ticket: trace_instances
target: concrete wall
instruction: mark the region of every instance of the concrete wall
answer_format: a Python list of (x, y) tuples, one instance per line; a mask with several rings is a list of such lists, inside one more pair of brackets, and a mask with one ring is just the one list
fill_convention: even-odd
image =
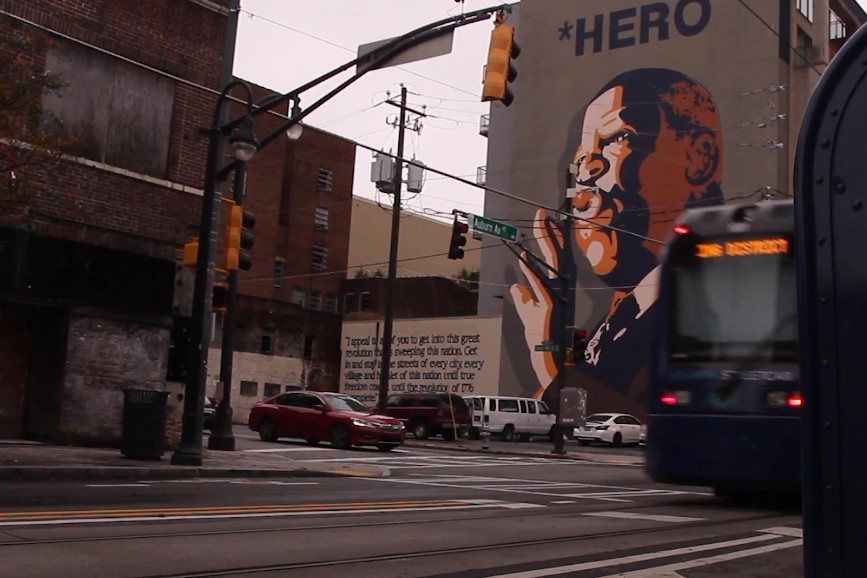
[(76, 439), (101, 441), (120, 438), (122, 422), (123, 388), (164, 390), (169, 333), (168, 325), (155, 325), (127, 319), (108, 318), (95, 313), (73, 314), (70, 319), (66, 358), (66, 372), (63, 380), (61, 433)]

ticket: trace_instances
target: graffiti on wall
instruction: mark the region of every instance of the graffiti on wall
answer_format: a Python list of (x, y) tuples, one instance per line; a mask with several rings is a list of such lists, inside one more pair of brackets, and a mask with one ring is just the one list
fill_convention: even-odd
[(587, 379), (595, 380), (617, 396), (630, 397), (637, 376), (649, 363), (658, 270), (658, 251), (674, 217), (687, 206), (722, 203), (722, 138), (719, 114), (712, 95), (701, 83), (675, 70), (644, 67), (618, 74), (598, 91), (585, 106), (579, 135), (571, 135), (578, 147), (568, 152), (571, 181), (566, 202), (574, 219), (557, 220), (537, 210), (532, 231), (538, 254), (547, 265), (577, 279), (576, 294), (565, 300), (557, 299), (558, 282), (542, 264), (518, 262), (524, 280), (510, 287), (514, 311), (522, 327), (526, 348), (521, 349), (535, 377), (532, 394), (551, 402), (557, 370), (553, 351), (536, 351), (533, 345), (547, 341), (559, 342), (563, 329), (559, 307), (575, 308), (576, 300), (592, 304), (592, 312), (576, 311), (576, 322), (586, 321), (590, 336), (584, 362), (567, 368), (567, 380), (585, 385)]
[[(448, 392), (462, 395), (481, 394), (496, 394), (498, 386), (501, 319), (470, 317), (395, 321), (393, 334), (389, 375), (389, 393), (408, 392)], [(378, 322), (345, 322), (343, 326), (342, 343), (340, 390), (368, 405), (377, 404), (381, 367), (382, 328)]]

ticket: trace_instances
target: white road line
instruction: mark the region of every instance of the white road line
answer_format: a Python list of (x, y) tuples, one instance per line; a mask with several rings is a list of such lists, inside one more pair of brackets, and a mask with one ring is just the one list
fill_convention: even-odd
[[(448, 480), (443, 483), (420, 481), (410, 479), (392, 478), (358, 478), (390, 483), (400, 483), (404, 484), (451, 488), (462, 490), (475, 489), (479, 487), (469, 485), (465, 485), (458, 483), (444, 483), (450, 481), (458, 482), (461, 480)], [(519, 494), (560, 498), (567, 497), (584, 497), (580, 494), (563, 494), (548, 492), (502, 488), (494, 486), (490, 486), (485, 490), (493, 492), (515, 493)], [(626, 503), (633, 501), (619, 498), (612, 498), (595, 495), (587, 498), (602, 501)]]
[(680, 516), (662, 515), (647, 514), (621, 511), (605, 511), (601, 512), (593, 512), (581, 514), (586, 516), (590, 516), (637, 520), (644, 520), (662, 522), (673, 522), (680, 523), (702, 521), (707, 518), (684, 517)]
[(775, 527), (762, 530), (759, 530), (762, 532), (784, 536), (802, 538), (803, 536), (803, 531), (801, 528), (785, 527)]
[(268, 448), (246, 449), (242, 452), (253, 453), (268, 453), (299, 452), (322, 451), (322, 448), (312, 447), (282, 447), (278, 448)]
[(114, 488), (133, 487), (150, 487), (149, 483), (120, 483), (112, 484), (86, 484), (86, 487)]
[(606, 576), (601, 578), (670, 578), (674, 576), (681, 576), (678, 571), (697, 567), (701, 567), (771, 552), (802, 545), (804, 541), (800, 539), (744, 550), (681, 562), (653, 568), (649, 568)]
[(574, 500), (559, 500), (555, 501), (552, 501), (551, 504), (573, 504), (578, 503)]
[[(763, 534), (758, 536), (674, 549), (601, 560), (506, 574), (491, 575), (486, 578), (540, 578), (609, 567), (642, 562), (668, 557), (689, 555), (702, 552), (745, 545), (779, 539), (779, 535)], [(635, 574), (634, 578), (646, 578), (647, 574)], [(615, 575), (622, 578), (625, 574)], [(643, 570), (639, 572), (647, 572)]]

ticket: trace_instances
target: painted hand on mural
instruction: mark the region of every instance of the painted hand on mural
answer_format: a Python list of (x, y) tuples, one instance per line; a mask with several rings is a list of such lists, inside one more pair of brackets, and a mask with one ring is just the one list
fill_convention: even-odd
[(534, 264), (533, 257), (523, 251), (519, 265), (527, 284), (512, 284), (510, 291), (516, 309), (524, 329), (525, 338), (529, 348), (531, 365), (538, 381), (537, 398), (558, 374), (553, 351), (535, 351), (535, 345), (548, 341), (558, 342), (554, 329), (556, 324), (551, 321), (556, 318), (558, 307), (562, 306), (555, 297), (555, 284), (559, 284), (555, 270), (559, 269), (561, 263), (566, 263), (572, 259), (564, 259), (563, 235), (555, 220), (546, 216), (545, 211), (538, 210), (533, 221), (532, 236), (536, 243), (542, 260), (550, 269), (539, 263)]

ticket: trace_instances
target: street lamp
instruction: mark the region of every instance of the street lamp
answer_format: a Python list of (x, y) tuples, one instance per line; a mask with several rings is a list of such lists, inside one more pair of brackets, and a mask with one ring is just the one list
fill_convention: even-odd
[[(243, 171), (246, 163), (257, 153), (258, 143), (253, 130), (253, 92), (249, 84), (241, 80), (233, 80), (224, 87), (217, 100), (212, 125), (209, 131), (209, 143), (207, 156), (192, 308), (192, 328), (188, 378), (185, 387), (181, 440), (171, 459), (171, 464), (198, 466), (202, 464), (203, 405), (207, 372), (207, 363), (212, 322), (211, 308), (213, 296), (217, 233), (221, 195), (220, 186), (225, 179), (228, 171), (219, 165), (223, 159), (226, 137), (230, 137), (234, 156), (241, 165), (234, 170)], [(246, 98), (246, 114), (242, 117), (226, 122), (228, 93), (237, 86), (243, 87)], [(222, 424), (229, 420), (228, 429), (231, 437), (230, 411), (225, 403), (221, 403), (214, 421)], [(223, 382), (224, 390), (232, 384)]]
[[(293, 141), (297, 140), (301, 137), (303, 130), (303, 126), (300, 121), (299, 121), (289, 127), (286, 132), (288, 138)], [(300, 97), (296, 95), (292, 97), (293, 102), (293, 106), (290, 113), (289, 118), (296, 118), (300, 115), (301, 111), (299, 104), (300, 102)]]

